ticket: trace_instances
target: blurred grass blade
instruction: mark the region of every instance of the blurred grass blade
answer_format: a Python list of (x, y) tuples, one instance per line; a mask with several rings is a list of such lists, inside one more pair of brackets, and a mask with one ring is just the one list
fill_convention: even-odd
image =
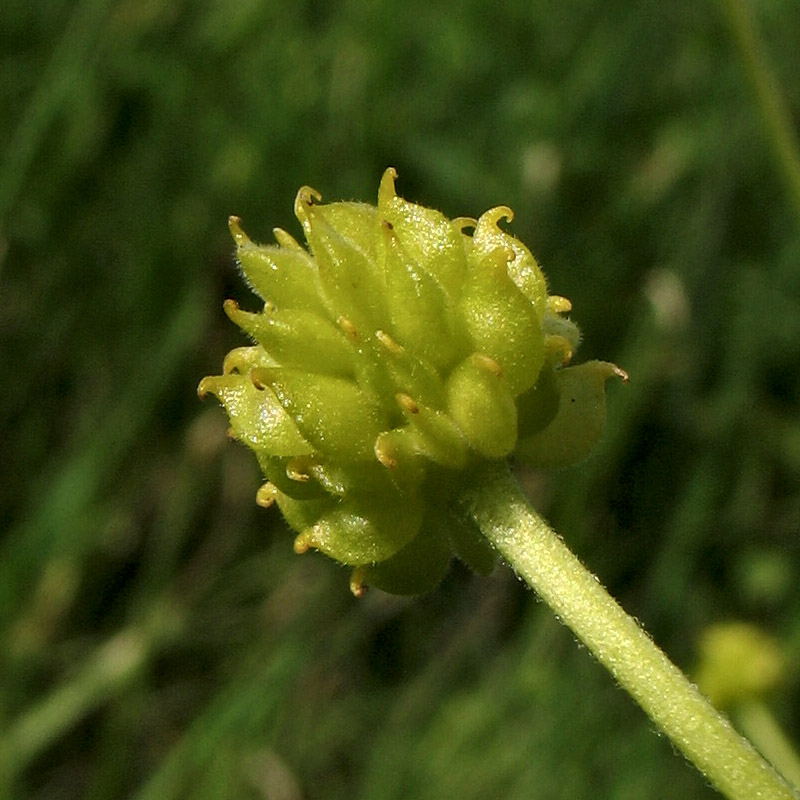
[(49, 61), (12, 134), (0, 163), (0, 220), (4, 219), (6, 215), (15, 204), (18, 194), (24, 185), (29, 169), (52, 122), (64, 103), (68, 101), (75, 82), (86, 78), (84, 72), (97, 44), (108, 10), (113, 4), (113, 0), (84, 0), (74, 10)]
[(174, 605), (162, 602), (154, 604), (154, 608), (142, 624), (121, 630), (83, 660), (76, 674), (56, 687), (54, 691), (27, 710), (4, 732), (0, 752), (0, 786), (5, 782), (12, 786), (14, 776), (20, 774), (32, 760), (58, 737), (100, 704), (117, 695), (140, 675), (148, 661), (158, 650), (164, 641), (174, 637), (181, 627)]
[(724, 17), (743, 63), (765, 129), (765, 133), (795, 210), (800, 218), (800, 147), (790, 113), (774, 73), (769, 64), (763, 43), (758, 36), (755, 24), (743, 0), (719, 0)]
[(34, 571), (55, 555), (82, 551), (88, 545), (82, 533), (86, 513), (93, 505), (100, 487), (126, 456), (130, 447), (158, 409), (158, 402), (174, 387), (170, 379), (197, 340), (203, 329), (202, 321), (207, 303), (202, 290), (196, 287), (188, 292), (172, 317), (169, 326), (158, 338), (160, 346), (141, 349), (139, 363), (129, 371), (130, 380), (118, 393), (118, 403), (94, 429), (92, 438), (83, 444), (58, 472), (41, 481), (20, 524), (7, 535), (0, 549), (0, 630), (4, 629), (25, 605), (32, 587)]

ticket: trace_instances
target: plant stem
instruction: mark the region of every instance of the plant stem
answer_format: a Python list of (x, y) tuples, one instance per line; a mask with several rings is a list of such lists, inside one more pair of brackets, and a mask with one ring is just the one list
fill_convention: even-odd
[(741, 701), (733, 710), (733, 715), (744, 733), (770, 760), (788, 781), (800, 786), (800, 758), (766, 705), (760, 700)]
[(506, 464), (486, 464), (475, 477), (474, 487), (463, 498), (466, 509), (502, 556), (603, 664), (669, 738), (729, 800), (797, 800), (798, 796), (753, 748), (666, 657), (637, 623), (616, 602), (541, 517), (533, 511)]

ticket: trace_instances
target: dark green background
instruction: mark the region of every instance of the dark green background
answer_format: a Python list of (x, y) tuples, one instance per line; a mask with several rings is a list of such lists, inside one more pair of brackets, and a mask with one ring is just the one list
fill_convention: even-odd
[[(259, 477), (252, 454), (225, 439), (226, 419), (212, 401), (198, 402), (195, 385), (244, 339), (220, 310), (226, 296), (253, 305), (234, 268), (225, 218), (236, 212), (253, 238), (267, 240), (274, 225), (300, 235), (291, 207), (298, 186), (310, 183), (327, 198), (373, 200), (384, 167), (398, 168), (400, 194), (456, 217), (506, 203), (517, 212), (512, 229), (539, 256), (553, 292), (570, 297), (585, 337), (580, 355), (615, 360), (631, 373), (630, 385), (610, 387), (610, 430), (593, 460), (560, 474), (523, 476), (536, 503), (581, 557), (681, 666), (690, 670), (704, 625), (731, 618), (753, 621), (782, 642), (791, 667), (769, 704), (789, 734), (800, 740), (800, 224), (781, 162), (773, 155), (740, 51), (719, 2), (606, 0), (431, 3), (136, 0), (5, 0), (0, 11), (0, 670), (0, 795), (12, 798), (250, 799), (530, 798), (698, 800), (715, 796), (634, 705), (506, 568), (478, 580), (456, 565), (439, 591), (416, 600), (348, 595), (346, 571), (316, 555), (297, 557), (278, 514), (254, 506)], [(800, 12), (795, 0), (762, 0), (747, 5), (794, 122), (800, 120)]]

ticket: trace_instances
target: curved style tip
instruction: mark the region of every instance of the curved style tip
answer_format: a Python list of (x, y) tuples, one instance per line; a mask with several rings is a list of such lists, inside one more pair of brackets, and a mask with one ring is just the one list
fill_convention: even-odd
[(554, 295), (549, 295), (547, 299), (547, 310), (553, 313), (558, 314), (567, 313), (572, 310), (572, 303), (565, 297)]
[(305, 554), (307, 552), (313, 547), (313, 540), (311, 536), (308, 532), (300, 533), (294, 540), (293, 547), (295, 553), (299, 555)]
[(415, 415), (419, 414), (420, 410), (419, 406), (410, 395), (403, 393), (399, 393), (395, 396), (398, 404), (403, 412), (408, 415)]
[(545, 336), (545, 349), (546, 359), (552, 363), (562, 366), (569, 364), (574, 354), (573, 345), (566, 337), (559, 334), (549, 334)]
[(322, 201), (322, 195), (316, 190), (308, 186), (302, 186), (299, 190), (296, 196), (294, 204), (294, 211), (297, 218), (304, 224), (308, 222), (309, 212), (315, 203)]
[(398, 464), (397, 459), (387, 443), (388, 432), (384, 432), (377, 437), (373, 448), (376, 458), (381, 465), (390, 470), (395, 469)]
[(514, 212), (509, 206), (498, 206), (484, 212), (478, 221), (478, 224), (490, 224), (494, 227), (500, 229), (498, 224), (501, 219), (505, 219), (509, 223), (513, 221), (514, 217)]
[(235, 215), (231, 215), (228, 219), (228, 226), (232, 237), (237, 247), (241, 247), (251, 242), (243, 230), (241, 226), (241, 218)]
[(262, 380), (263, 376), (261, 373), (264, 371), (258, 368), (252, 368), (249, 373), (249, 377), (255, 388), (259, 390), (265, 390), (269, 384), (266, 381)]
[(337, 323), (340, 329), (351, 342), (356, 342), (359, 338), (359, 333), (357, 328), (353, 322), (348, 318), (344, 316), (341, 316), (337, 318)]
[(388, 167), (383, 174), (380, 182), (378, 194), (378, 208), (384, 208), (390, 204), (397, 197), (396, 193), (395, 182), (398, 176), (397, 170), (392, 167)]
[(256, 497), (256, 504), (263, 508), (268, 508), (275, 504), (277, 497), (277, 489), (273, 483), (266, 482), (257, 490)]
[(463, 233), (467, 228), (476, 228), (478, 223), (477, 219), (471, 217), (464, 216), (460, 217), (457, 217), (452, 220), (452, 224)]
[(363, 567), (356, 567), (352, 572), (349, 584), (350, 592), (357, 598), (362, 598), (366, 593), (368, 588), (365, 579), (365, 572)]
[(297, 250), (305, 252), (304, 249), (291, 234), (280, 228), (278, 227), (273, 228), (273, 235), (277, 243), (282, 247), (293, 250)]
[(592, 362), (585, 362), (595, 365), (595, 369), (600, 376), (605, 380), (614, 377), (620, 378), (623, 383), (628, 383), (630, 379), (629, 374), (623, 369), (614, 363), (605, 361), (594, 361)]
[(404, 352), (404, 348), (398, 343), (388, 334), (381, 330), (377, 330), (374, 335), (378, 341), (386, 350), (395, 355), (400, 355)]
[(308, 471), (308, 463), (306, 459), (300, 458), (292, 458), (287, 464), (285, 472), (288, 478), (293, 481), (301, 483), (307, 483), (312, 478)]
[(229, 298), (223, 302), (223, 310), (230, 319), (235, 322), (233, 317), (239, 310), (239, 306), (238, 302), (234, 300)]
[(479, 369), (492, 374), (499, 378), (503, 377), (503, 371), (501, 365), (494, 359), (484, 354), (476, 353), (472, 357), (473, 364)]

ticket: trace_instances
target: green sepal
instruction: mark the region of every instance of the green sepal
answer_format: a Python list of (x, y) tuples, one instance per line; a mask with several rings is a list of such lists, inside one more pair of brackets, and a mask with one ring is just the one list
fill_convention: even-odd
[(475, 523), (471, 519), (455, 510), (447, 508), (445, 512), (444, 523), (452, 548), (456, 555), (468, 568), (477, 573), (485, 576), (491, 574), (496, 567), (498, 558), (497, 553)]
[(314, 202), (315, 192), (305, 187), (298, 194), (295, 206), (296, 214), (303, 225), (307, 241), (317, 262), (317, 272), (322, 293), (331, 316), (338, 321), (342, 316), (350, 321), (362, 336), (371, 334), (374, 330), (386, 327), (388, 319), (385, 303), (385, 289), (373, 261), (361, 247), (358, 240), (349, 237), (331, 226), (327, 221), (324, 210), (327, 206), (317, 206)]
[(441, 368), (449, 367), (469, 344), (463, 333), (459, 334), (456, 329), (456, 321), (451, 304), (440, 284), (420, 266), (402, 245), (389, 220), (382, 222), (379, 242), (393, 335), (402, 346)]
[(252, 370), (252, 377), (255, 382), (271, 389), (306, 440), (322, 453), (332, 457), (357, 460), (374, 458), (373, 445), (379, 433), (386, 428), (386, 422), (380, 408), (351, 381), (341, 378), (281, 368), (265, 369)]
[(361, 496), (351, 496), (342, 500), (324, 514), (309, 528), (302, 532), (295, 543), (296, 549), (313, 548), (321, 551), (342, 563), (355, 566), (375, 563), (390, 558), (413, 539), (419, 531), (424, 511), (422, 501), (405, 493), (395, 492)]
[(559, 383), (556, 378), (556, 372), (546, 364), (542, 369), (536, 384), (515, 399), (518, 412), (518, 436), (522, 438), (530, 436), (544, 429), (555, 417), (559, 407)]
[(484, 356), (475, 355), (465, 360), (451, 373), (447, 385), (449, 415), (473, 449), (490, 458), (502, 458), (513, 450), (517, 435), (517, 411), (514, 399), (496, 363)]
[(385, 171), (381, 181), (378, 197), (378, 213), (380, 218), (389, 222), (404, 249), (414, 261), (440, 284), (451, 301), (458, 297), (466, 268), (464, 249), (460, 230), (440, 212), (406, 201), (396, 195), (394, 185), (395, 171), (390, 168)]
[[(295, 242), (293, 247), (270, 245), (257, 245), (250, 240), (241, 228), (238, 218), (230, 217), (229, 226), (236, 245), (236, 256), (245, 278), (253, 290), (264, 300), (272, 303), (279, 308), (294, 308), (319, 312), (324, 310), (324, 305), (320, 297), (316, 265), (311, 256)], [(291, 238), (282, 231), (281, 236), (285, 241)]]
[(249, 446), (257, 452), (261, 451), (277, 456), (287, 456), (311, 453), (314, 448), (303, 436), (294, 421), (271, 391), (257, 389), (249, 376), (232, 373), (227, 375), (206, 377), (199, 383), (198, 392), (201, 397), (209, 393), (215, 395), (225, 408), (231, 423), (231, 430), (235, 438)]
[(450, 544), (443, 532), (437, 529), (430, 529), (426, 522), (417, 536), (389, 559), (376, 564), (356, 568), (351, 579), (351, 590), (358, 595), (362, 594), (366, 586), (374, 587), (393, 594), (404, 595), (412, 595), (423, 594), (436, 588), (447, 572), (451, 558)]
[(313, 312), (294, 309), (267, 309), (262, 313), (256, 314), (242, 311), (234, 301), (226, 301), (224, 308), (230, 319), (259, 342), (269, 356), (282, 366), (333, 375), (350, 376), (354, 374), (354, 352), (349, 342), (340, 329), (326, 319)]
[(498, 249), (511, 249), (515, 257), (508, 262), (507, 271), (512, 281), (533, 305), (540, 320), (543, 318), (547, 303), (547, 288), (545, 278), (535, 258), (524, 244), (498, 227), (498, 219), (505, 218), (510, 222), (513, 218), (513, 212), (509, 207), (501, 206), (487, 211), (478, 219), (472, 239), (474, 251), (482, 255), (487, 255), (492, 251)]
[(513, 395), (520, 394), (535, 383), (544, 360), (544, 339), (536, 309), (517, 287), (508, 275), (507, 268), (510, 251), (506, 249), (498, 249), (478, 255), (473, 251), (468, 261), (469, 269), (464, 285), (459, 307), (476, 350), (496, 360), (502, 368), (504, 376)]
[(559, 409), (552, 421), (540, 432), (519, 441), (514, 454), (520, 461), (530, 466), (544, 468), (563, 468), (576, 463), (587, 457), (602, 436), (606, 415), (606, 401), (605, 384), (607, 379), (615, 375), (627, 381), (627, 375), (618, 367), (607, 362), (592, 361), (555, 371), (559, 394)]

